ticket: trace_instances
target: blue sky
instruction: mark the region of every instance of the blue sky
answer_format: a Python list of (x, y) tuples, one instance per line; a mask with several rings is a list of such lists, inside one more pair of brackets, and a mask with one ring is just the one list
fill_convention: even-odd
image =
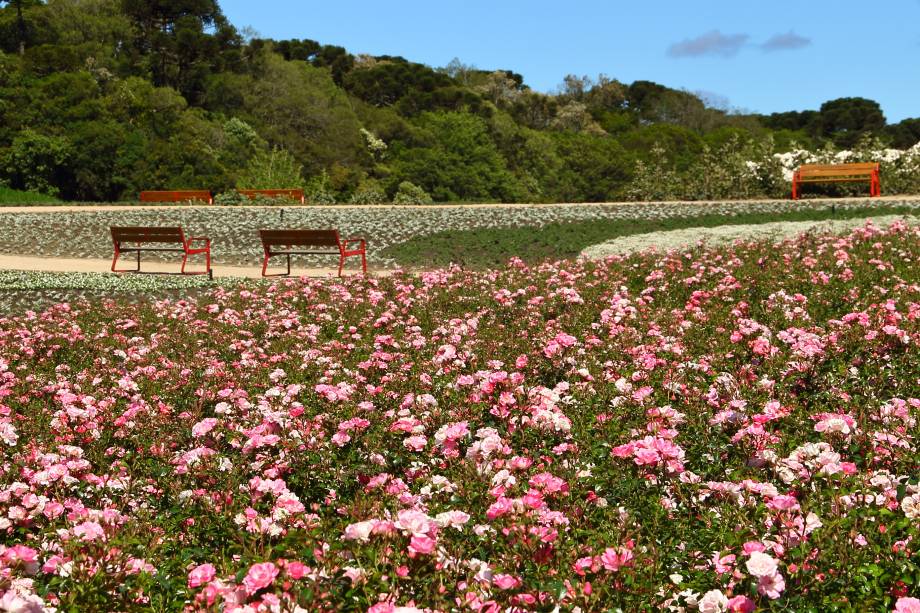
[(732, 107), (755, 112), (815, 109), (824, 101), (843, 96), (860, 96), (878, 100), (890, 122), (920, 115), (920, 0), (855, 1), (799, 0), (650, 0), (626, 2), (617, 0), (496, 0), (371, 2), (366, 0), (260, 0), (221, 0), (223, 11), (236, 27), (250, 26), (267, 38), (308, 38), (345, 47), (352, 53), (397, 55), (433, 66), (444, 66), (454, 58), (483, 69), (507, 68), (522, 74), (533, 89), (553, 92), (567, 73), (596, 77), (600, 72), (627, 83), (644, 78), (672, 87), (714, 94)]

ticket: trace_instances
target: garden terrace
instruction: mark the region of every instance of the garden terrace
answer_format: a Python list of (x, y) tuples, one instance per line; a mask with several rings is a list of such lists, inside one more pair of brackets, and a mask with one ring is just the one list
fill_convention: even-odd
[[(586, 246), (618, 236), (661, 229), (788, 219), (822, 219), (836, 215), (902, 212), (920, 207), (920, 198), (789, 201), (506, 205), (369, 206), (245, 207), (64, 207), (0, 209), (0, 254), (28, 253), (44, 257), (110, 258), (109, 226), (181, 225), (191, 234), (211, 237), (215, 265), (255, 266), (262, 260), (257, 231), (262, 228), (337, 228), (343, 236), (365, 236), (368, 241), (368, 261), (372, 267), (447, 265), (452, 261), (477, 266), (498, 266), (514, 255), (530, 261), (576, 256)], [(325, 262), (321, 258), (305, 259), (308, 266), (322, 266)], [(546, 233), (533, 233), (534, 229), (546, 228)]]

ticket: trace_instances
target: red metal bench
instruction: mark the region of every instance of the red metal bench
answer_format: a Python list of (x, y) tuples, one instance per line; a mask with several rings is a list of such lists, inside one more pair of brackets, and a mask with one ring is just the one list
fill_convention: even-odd
[(305, 201), (305, 195), (303, 189), (241, 189), (237, 192), (248, 197), (251, 201), (260, 195), (272, 198), (282, 197), (297, 201), (304, 205)]
[(172, 190), (170, 191), (144, 191), (140, 192), (140, 202), (172, 202), (201, 201), (209, 204), (213, 204), (213, 199), (210, 191), (204, 190)]
[(792, 199), (797, 200), (800, 194), (800, 186), (804, 183), (833, 182), (860, 182), (867, 181), (870, 185), (870, 197), (881, 196), (881, 191), (879, 175), (879, 163), (849, 163), (827, 165), (807, 164), (803, 165), (794, 173), (792, 183)]
[[(180, 274), (206, 274), (213, 279), (211, 264), (210, 239), (205, 237), (191, 237), (186, 240), (182, 227), (110, 227), (112, 237), (114, 245), (114, 254), (111, 268), (112, 272), (129, 272), (140, 273), (141, 252), (146, 251), (183, 253), (183, 257)], [(186, 273), (185, 269), (188, 257), (196, 254), (205, 254), (206, 270), (202, 271)], [(116, 269), (118, 259), (122, 253), (136, 253), (136, 269)], [(192, 243), (203, 243), (204, 247), (193, 247)], [(151, 245), (173, 245), (171, 246), (149, 246)]]
[[(367, 274), (366, 253), (366, 240), (361, 238), (340, 239), (339, 235), (337, 230), (305, 230), (301, 229), (281, 230), (263, 229), (259, 231), (264, 251), (264, 257), (262, 269), (262, 276), (289, 276), (291, 268), (291, 255), (339, 255), (338, 275), (341, 276), (346, 257), (360, 256), (362, 263), (362, 273)], [(275, 256), (287, 256), (287, 272), (273, 275), (266, 274), (269, 259)], [(357, 242), (357, 248), (348, 246)], [(313, 249), (302, 249), (306, 247)]]

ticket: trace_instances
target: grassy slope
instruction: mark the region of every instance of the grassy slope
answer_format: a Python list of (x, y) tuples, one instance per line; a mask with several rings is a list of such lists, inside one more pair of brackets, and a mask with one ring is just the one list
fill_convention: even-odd
[(51, 204), (60, 203), (60, 201), (54, 197), (39, 193), (22, 191), (0, 186), (0, 206), (10, 205), (9, 206), (28, 204)]
[(778, 221), (818, 221), (880, 215), (917, 213), (915, 209), (904, 207), (875, 206), (858, 209), (833, 210), (829, 209), (803, 210), (777, 214), (707, 215), (650, 220), (589, 220), (578, 222), (550, 224), (540, 228), (530, 227), (487, 228), (464, 230), (450, 230), (420, 237), (386, 248), (382, 254), (392, 258), (405, 267), (437, 267), (455, 263), (471, 268), (479, 268), (503, 266), (509, 258), (516, 256), (528, 262), (575, 257), (587, 246), (615, 238), (651, 232), (724, 225), (755, 224)]

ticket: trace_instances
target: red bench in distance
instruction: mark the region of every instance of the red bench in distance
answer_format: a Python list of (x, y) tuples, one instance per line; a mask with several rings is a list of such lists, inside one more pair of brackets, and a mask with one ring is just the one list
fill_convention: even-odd
[(272, 198), (283, 197), (287, 198), (291, 200), (298, 201), (303, 205), (305, 202), (305, 195), (303, 189), (241, 189), (237, 192), (247, 197), (251, 200), (253, 200), (260, 195)]
[(870, 197), (881, 196), (879, 172), (880, 163), (874, 162), (872, 163), (854, 163), (825, 165), (811, 164), (804, 164), (794, 173), (792, 183), (792, 199), (796, 201), (799, 197), (801, 184), (806, 183), (833, 182), (870, 182)]
[[(301, 229), (281, 230), (263, 229), (259, 231), (264, 251), (264, 257), (261, 276), (290, 276), (292, 255), (339, 255), (338, 275), (341, 277), (345, 259), (351, 256), (361, 256), (362, 272), (366, 275), (367, 271), (366, 256), (366, 241), (362, 238), (341, 239), (337, 230), (305, 230)], [(269, 259), (275, 256), (287, 256), (287, 272), (270, 275), (266, 274)], [(357, 247), (349, 246), (357, 243)]]
[[(213, 279), (211, 264), (210, 239), (205, 237), (191, 237), (186, 240), (182, 227), (110, 227), (112, 237), (114, 245), (114, 254), (111, 268), (112, 272), (129, 272), (140, 273), (141, 251), (168, 252), (176, 252), (184, 254), (179, 274), (206, 274)], [(188, 257), (196, 254), (204, 254), (206, 263), (204, 271), (186, 273), (185, 269)], [(136, 269), (116, 269), (119, 257), (125, 253), (136, 253)], [(193, 243), (203, 244), (203, 246), (193, 246)]]
[(170, 190), (168, 191), (144, 191), (140, 192), (140, 202), (172, 202), (201, 201), (209, 204), (213, 204), (213, 199), (210, 191), (204, 190)]

